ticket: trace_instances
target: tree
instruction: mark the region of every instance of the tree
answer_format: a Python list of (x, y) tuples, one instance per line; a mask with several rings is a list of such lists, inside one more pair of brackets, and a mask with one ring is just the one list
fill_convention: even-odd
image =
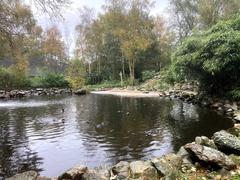
[(170, 4), (171, 20), (171, 25), (175, 31), (177, 35), (178, 41), (180, 41), (181, 42), (183, 38), (191, 34), (192, 31), (197, 24), (197, 16), (198, 0), (170, 0)]
[(182, 42), (184, 38), (192, 34), (194, 30), (204, 30), (209, 28), (214, 25), (221, 20), (229, 18), (234, 14), (238, 12), (240, 8), (240, 1), (236, 0), (171, 0), (170, 3), (171, 16), (170, 17), (172, 21), (171, 24), (177, 34), (177, 38), (180, 43)]
[(121, 47), (121, 49), (125, 58), (127, 59), (128, 63), (130, 78), (130, 84), (132, 85), (134, 84), (136, 63), (138, 60), (141, 53), (147, 50), (151, 45), (153, 41), (152, 37), (153, 23), (153, 22), (149, 15), (149, 8), (151, 7), (151, 3), (149, 1), (145, 0), (141, 1), (135, 0), (131, 2), (129, 11), (123, 20), (125, 24), (125, 28), (124, 26), (120, 31)]
[(200, 81), (202, 88), (209, 93), (216, 94), (222, 94), (226, 95), (230, 91), (239, 88), (240, 80), (239, 82), (240, 70), (240, 54), (239, 50), (240, 46), (240, 16), (236, 15), (238, 16), (227, 21), (223, 21), (212, 27), (211, 29), (200, 34), (195, 35), (187, 39), (178, 49), (173, 56), (173, 63), (171, 66), (175, 80), (182, 80), (186, 78)]
[(34, 21), (33, 16), (30, 9), (26, 6), (17, 1), (14, 1), (4, 0), (0, 2), (0, 38), (1, 42), (4, 42), (6, 49), (7, 52), (10, 51), (13, 53), (15, 52), (14, 49), (17, 49), (17, 46), (21, 46), (21, 43), (20, 45), (18, 44), (22, 41), (18, 39), (22, 39), (25, 35), (29, 34), (32, 28), (35, 24), (35, 19)]
[(69, 83), (71, 88), (75, 89), (79, 89), (83, 87), (85, 84), (85, 78), (86, 72), (85, 74), (85, 69), (84, 65), (82, 61), (78, 59), (73, 59), (75, 60), (71, 60), (69, 65), (67, 69), (67, 79)]
[(154, 20), (154, 34), (155, 34), (158, 45), (158, 51), (159, 55), (157, 59), (158, 60), (157, 64), (159, 68), (158, 70), (161, 70), (161, 68), (168, 64), (170, 64), (171, 60), (170, 59), (172, 48), (172, 47), (174, 40), (174, 33), (169, 30), (163, 17), (159, 16), (157, 16)]
[(91, 30), (90, 28), (93, 22), (94, 14), (94, 9), (89, 8), (85, 6), (83, 8), (79, 9), (79, 14), (80, 14), (79, 18), (80, 20), (79, 24), (75, 27), (76, 36), (75, 51), (75, 56), (78, 57), (83, 60), (88, 64), (88, 69), (89, 75), (91, 72), (91, 64), (93, 60), (93, 59), (88, 52), (91, 49), (87, 49), (89, 48), (89, 42), (90, 38), (89, 35)]
[(57, 71), (62, 71), (65, 64), (65, 48), (64, 43), (62, 39), (61, 34), (57, 27), (55, 26), (54, 26), (47, 30), (47, 31), (43, 41), (43, 51), (45, 56), (45, 60), (48, 66), (49, 70)]

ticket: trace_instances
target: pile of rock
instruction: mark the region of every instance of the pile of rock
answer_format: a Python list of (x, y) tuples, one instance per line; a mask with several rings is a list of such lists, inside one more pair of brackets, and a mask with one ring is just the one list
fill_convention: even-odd
[(20, 90), (4, 91), (0, 91), (0, 99), (17, 98), (28, 97), (33, 96), (50, 95), (70, 94), (73, 92), (70, 89), (66, 88), (36, 88), (38, 89), (24, 90)]
[(238, 122), (240, 123), (240, 102), (231, 102), (228, 100), (224, 100), (217, 98), (208, 97), (205, 95), (197, 93), (197, 91), (185, 90), (171, 89), (173, 90), (164, 91), (160, 91), (159, 94), (160, 97), (172, 99), (179, 99), (183, 101), (184, 102), (198, 105), (202, 107), (206, 107), (211, 109), (215, 111), (232, 119), (235, 123)]
[[(176, 154), (169, 154), (165, 156), (145, 161), (136, 161), (130, 162), (122, 161), (112, 167), (101, 167), (94, 169), (90, 169), (84, 166), (77, 166), (65, 172), (57, 178), (52, 178), (51, 180), (120, 180), (128, 179), (149, 180), (158, 180), (162, 178), (169, 179), (177, 179), (187, 177), (192, 174), (198, 175), (204, 168), (204, 172), (207, 177), (212, 177), (210, 172), (215, 171), (216, 173), (220, 172), (220, 177), (227, 179), (234, 175), (240, 175), (239, 169), (240, 163), (240, 138), (239, 140), (240, 133), (240, 129), (234, 128), (227, 131), (220, 131), (215, 133), (211, 139), (203, 136), (201, 137), (196, 137), (195, 142), (190, 143), (180, 148), (179, 152)], [(50, 180), (49, 178), (38, 176), (36, 172), (32, 171), (16, 175), (7, 180)], [(213, 178), (217, 175), (215, 174)]]

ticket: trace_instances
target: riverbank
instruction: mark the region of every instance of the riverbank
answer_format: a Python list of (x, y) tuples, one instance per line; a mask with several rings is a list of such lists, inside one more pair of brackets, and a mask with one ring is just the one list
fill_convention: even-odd
[[(121, 162), (111, 167), (101, 167), (94, 169), (89, 168), (85, 166), (81, 166), (75, 167), (63, 173), (56, 178), (51, 179), (104, 179), (150, 179), (160, 179), (164, 177), (170, 179), (196, 179), (200, 177), (207, 179), (236, 179), (240, 178), (239, 164), (240, 160), (239, 156), (240, 144), (239, 139), (240, 131), (239, 126), (237, 123), (234, 128), (227, 131), (222, 131), (215, 133), (211, 139), (204, 137), (197, 137), (194, 143), (187, 144), (180, 149), (178, 153), (174, 154), (170, 154), (145, 161)], [(198, 104), (201, 106), (213, 109), (224, 115), (235, 118), (234, 114), (239, 110), (238, 102), (233, 102), (202, 96), (190, 89), (183, 90), (174, 90), (153, 92), (158, 97), (172, 99), (178, 98), (185, 102), (190, 103)], [(140, 95), (144, 95), (151, 94), (151, 92), (141, 91), (134, 89), (122, 90), (124, 89), (116, 89), (112, 90), (108, 90), (103, 92), (93, 92), (91, 93), (119, 95), (122, 96), (131, 94), (134, 97), (141, 97)], [(22, 174), (18, 174), (12, 179), (23, 179), (26, 177), (29, 179), (50, 179), (52, 178), (38, 177), (37, 172), (32, 171)], [(79, 91), (81, 94), (83, 91)]]
[(114, 89), (103, 91), (94, 91), (90, 92), (93, 94), (108, 95), (122, 96), (127, 97), (159, 97), (159, 93), (157, 92), (150, 92), (146, 91), (132, 90), (122, 89), (114, 88)]
[(153, 158), (146, 161), (136, 161), (130, 162), (122, 161), (111, 167), (103, 166), (93, 169), (80, 165), (68, 170), (57, 177), (53, 178), (43, 177), (38, 176), (37, 172), (31, 171), (16, 175), (6, 180), (29, 180), (27, 179), (36, 180), (79, 180), (83, 179), (88, 180), (108, 180), (131, 179), (153, 180), (168, 179), (208, 179), (231, 179), (235, 180), (240, 178), (240, 138), (239, 140), (240, 131), (240, 127), (235, 127), (226, 131), (224, 130), (215, 133), (211, 139), (203, 136), (201, 137), (196, 137), (194, 142), (182, 146), (176, 154), (170, 154), (160, 157)]
[(177, 88), (173, 88), (169, 90), (163, 91), (149, 91), (142, 89), (137, 88), (139, 87), (124, 88), (126, 89), (120, 88), (116, 88), (98, 91), (91, 91), (92, 94), (108, 95), (112, 95), (126, 97), (156, 97), (172, 99), (179, 99), (183, 101), (184, 102), (196, 105), (199, 105), (200, 107), (212, 109), (221, 115), (225, 116), (233, 120), (234, 123), (240, 123), (240, 102), (217, 98), (207, 96), (203, 94), (197, 92), (195, 87), (189, 86), (185, 86), (185, 87), (181, 89)]
[(23, 90), (15, 90), (7, 91), (1, 90), (0, 93), (0, 99), (4, 99), (19, 98), (35, 96), (52, 95), (70, 94), (72, 94), (72, 90), (67, 88), (35, 88), (37, 89)]

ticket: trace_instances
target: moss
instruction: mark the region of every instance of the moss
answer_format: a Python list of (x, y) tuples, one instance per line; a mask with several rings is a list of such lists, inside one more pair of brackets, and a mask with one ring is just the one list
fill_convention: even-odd
[(234, 175), (236, 176), (232, 176), (230, 180), (240, 180), (240, 175)]
[(239, 166), (240, 164), (240, 156), (232, 155), (229, 156), (235, 164)]

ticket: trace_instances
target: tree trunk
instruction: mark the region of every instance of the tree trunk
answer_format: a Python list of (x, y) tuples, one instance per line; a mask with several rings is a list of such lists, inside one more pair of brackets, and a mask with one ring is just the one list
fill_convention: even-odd
[(88, 65), (88, 69), (90, 75), (91, 73), (91, 63), (89, 61)]
[(129, 62), (129, 66), (130, 78), (130, 85), (134, 86), (132, 85), (134, 85), (135, 75), (135, 69), (134, 60), (130, 60)]

